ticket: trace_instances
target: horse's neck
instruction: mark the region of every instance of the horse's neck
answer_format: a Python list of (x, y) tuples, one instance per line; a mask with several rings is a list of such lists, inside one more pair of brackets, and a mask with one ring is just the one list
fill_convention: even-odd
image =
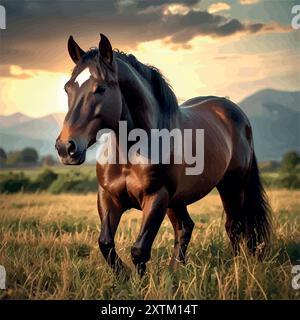
[(118, 75), (120, 87), (125, 100), (123, 103), (122, 120), (128, 121), (128, 127), (132, 126), (134, 128), (141, 128), (149, 132), (151, 128), (157, 128), (159, 119), (159, 107), (156, 100), (152, 94), (150, 86), (138, 74), (134, 69), (121, 60), (118, 60)]

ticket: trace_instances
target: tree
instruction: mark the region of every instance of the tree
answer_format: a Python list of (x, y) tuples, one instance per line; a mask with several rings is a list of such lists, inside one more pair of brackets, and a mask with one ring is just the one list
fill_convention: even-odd
[(30, 147), (23, 149), (21, 152), (21, 161), (25, 164), (36, 164), (38, 160), (38, 155), (37, 151), (33, 148), (28, 148)]
[(56, 164), (56, 162), (53, 156), (51, 155), (44, 155), (46, 156), (42, 157), (41, 161), (42, 165), (48, 166), (52, 166)]
[(13, 167), (18, 166), (21, 162), (21, 151), (13, 151), (8, 153), (6, 161), (6, 165), (9, 166)]
[(281, 167), (283, 171), (290, 171), (295, 170), (296, 166), (300, 163), (300, 157), (298, 152), (296, 151), (290, 151), (285, 154), (284, 155), (281, 163)]
[(6, 151), (5, 153), (4, 149), (0, 148), (0, 167), (3, 167), (4, 166), (6, 162), (7, 156)]

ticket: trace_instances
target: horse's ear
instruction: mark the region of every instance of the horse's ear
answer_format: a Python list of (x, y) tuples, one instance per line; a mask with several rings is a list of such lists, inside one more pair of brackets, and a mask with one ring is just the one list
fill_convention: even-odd
[(101, 33), (100, 34), (99, 51), (101, 55), (102, 58), (110, 65), (112, 65), (113, 59), (113, 52), (111, 44), (107, 37)]
[(80, 59), (85, 53), (74, 40), (72, 36), (70, 36), (68, 40), (68, 51), (71, 58), (76, 65)]

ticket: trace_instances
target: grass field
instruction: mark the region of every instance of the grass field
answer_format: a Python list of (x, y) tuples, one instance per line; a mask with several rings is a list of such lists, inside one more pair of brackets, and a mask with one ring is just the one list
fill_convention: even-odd
[[(218, 195), (214, 192), (201, 201), (190, 206), (189, 210), (196, 225), (188, 252), (187, 264), (174, 273), (168, 269), (168, 265), (173, 246), (173, 233), (170, 223), (166, 218), (154, 243), (151, 260), (148, 264), (148, 273), (141, 281), (134, 271), (128, 281), (122, 281), (114, 276), (99, 252), (97, 241), (99, 233), (99, 220), (96, 209), (96, 194), (80, 195), (21, 194), (9, 195), (0, 195), (0, 264), (5, 266), (7, 273), (7, 290), (0, 293), (5, 299), (300, 299), (300, 290), (294, 290), (291, 285), (292, 276), (291, 271), (292, 265), (300, 263), (300, 191), (273, 190), (268, 193), (274, 213), (275, 236), (266, 258), (263, 262), (259, 262), (242, 250), (240, 256), (233, 259), (224, 227), (224, 213)], [(130, 249), (139, 230), (141, 214), (135, 210), (124, 213), (116, 238), (117, 249), (124, 261), (133, 269), (130, 257)]]

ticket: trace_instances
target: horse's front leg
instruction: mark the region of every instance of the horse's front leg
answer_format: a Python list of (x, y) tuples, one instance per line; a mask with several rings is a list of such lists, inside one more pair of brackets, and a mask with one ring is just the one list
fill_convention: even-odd
[(133, 262), (137, 268), (139, 274), (142, 276), (144, 275), (146, 268), (146, 262), (150, 259), (151, 253), (151, 248), (154, 240), (157, 234), (161, 224), (165, 216), (168, 205), (169, 199), (168, 191), (164, 188), (163, 188), (149, 195), (144, 196), (142, 204), (143, 218), (141, 228), (138, 236), (136, 241), (132, 247), (131, 252)]
[(116, 200), (111, 198), (111, 196), (102, 189), (100, 189), (98, 195), (98, 211), (100, 216), (101, 222), (101, 229), (99, 239), (98, 241), (100, 250), (102, 253), (109, 266), (113, 268), (117, 273), (122, 272), (126, 273), (126, 269), (122, 261), (117, 254), (115, 248), (114, 238), (118, 227), (123, 210), (122, 205)]

